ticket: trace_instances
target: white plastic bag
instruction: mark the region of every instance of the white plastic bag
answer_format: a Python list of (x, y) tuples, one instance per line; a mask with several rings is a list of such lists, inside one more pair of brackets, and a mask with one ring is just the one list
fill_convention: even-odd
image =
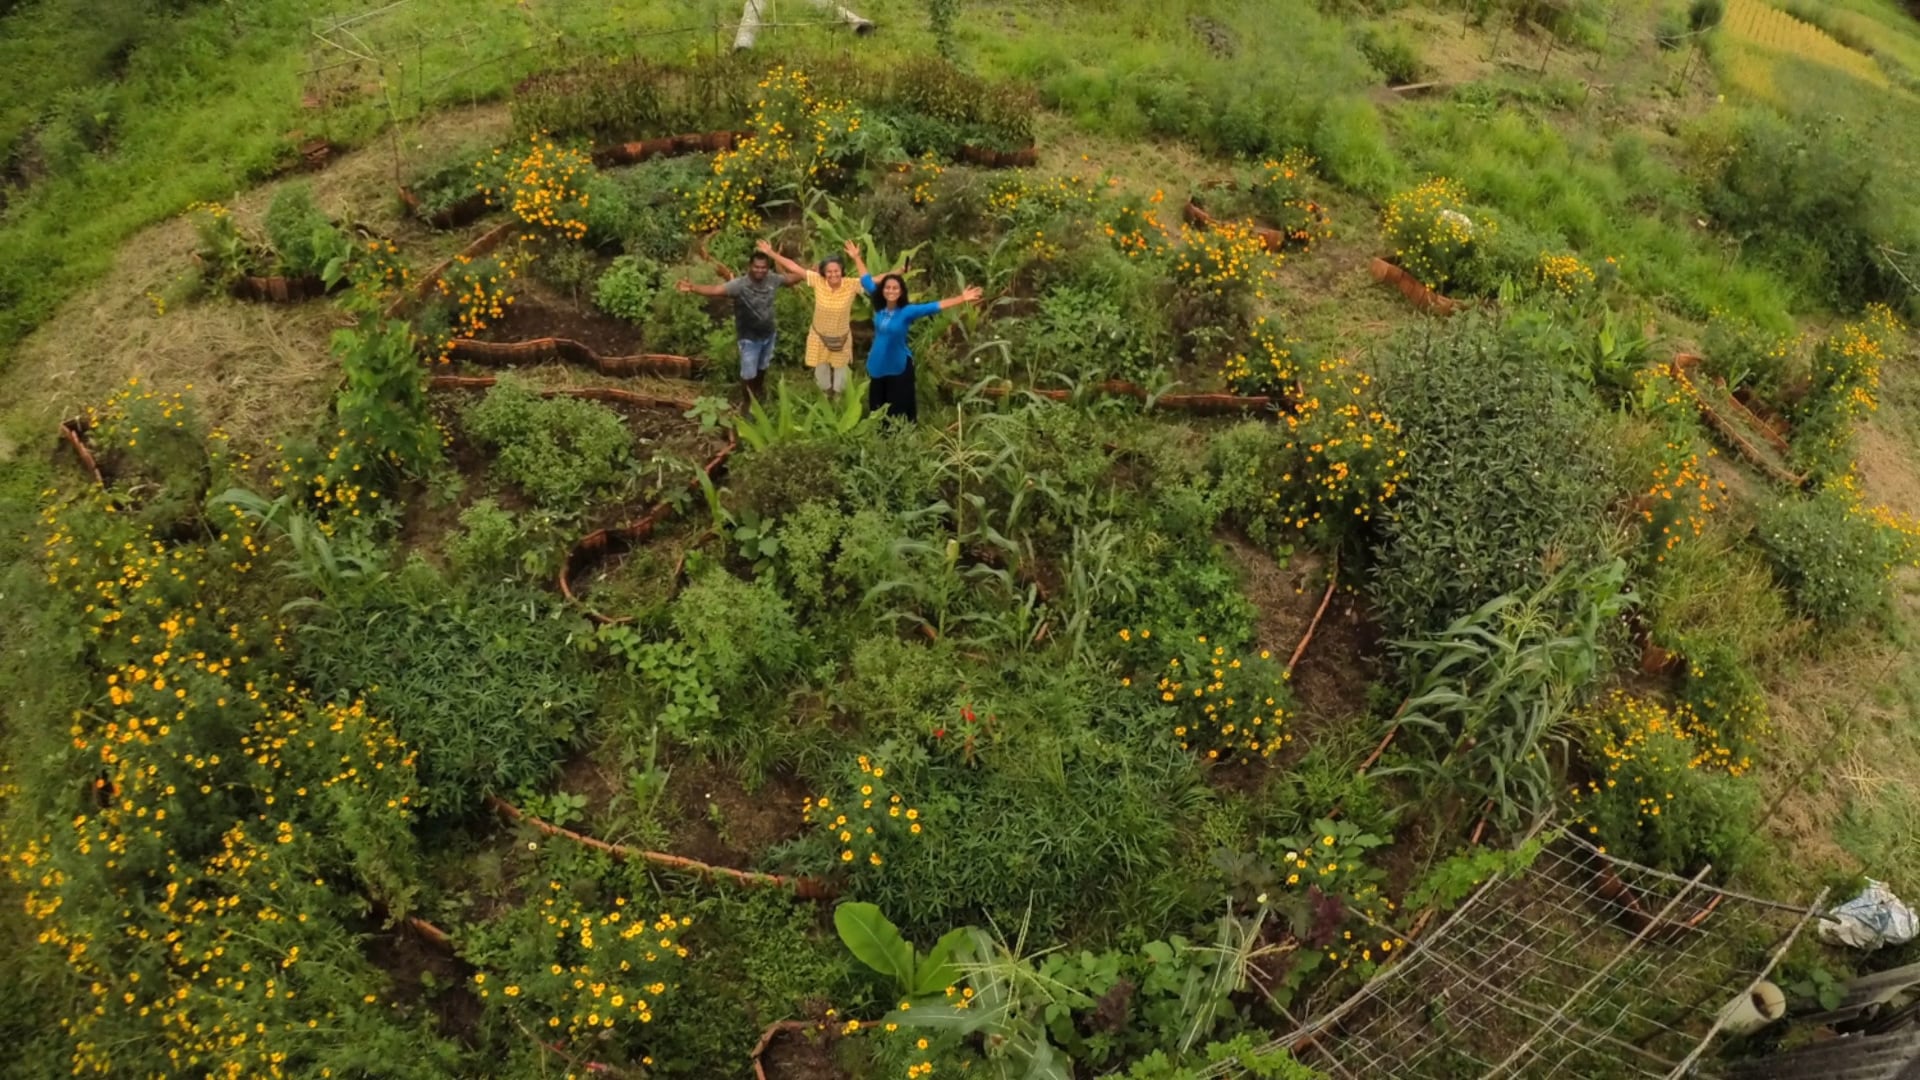
[(1859, 895), (1831, 909), (1822, 917), (1819, 927), (1819, 937), (1827, 943), (1867, 950), (1906, 943), (1920, 934), (1920, 922), (1911, 908), (1897, 898), (1883, 882), (1868, 879), (1867, 886)]

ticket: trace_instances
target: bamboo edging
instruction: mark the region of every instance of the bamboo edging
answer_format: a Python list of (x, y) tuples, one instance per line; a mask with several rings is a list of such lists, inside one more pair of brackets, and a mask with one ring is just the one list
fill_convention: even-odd
[[(1287, 235), (1281, 230), (1254, 222), (1252, 227), (1255, 234), (1269, 253), (1279, 254), (1285, 252), (1288, 241)], [(1209, 230), (1216, 228), (1219, 221), (1189, 196), (1183, 208), (1183, 217), (1190, 223)]]
[(1337, 562), (1329, 570), (1329, 583), (1321, 601), (1303, 636), (1291, 655), (1285, 669), (1285, 677), (1290, 678), (1295, 668), (1302, 658), (1314, 634), (1326, 612), (1337, 588)]
[(1460, 309), (1460, 302), (1436, 292), (1402, 268), (1377, 256), (1370, 261), (1370, 273), (1377, 282), (1394, 285), (1416, 308), (1426, 313), (1450, 316)]
[(524, 811), (496, 795), (488, 795), (488, 804), (509, 821), (523, 823), (546, 835), (561, 837), (608, 854), (621, 861), (639, 860), (668, 869), (688, 873), (711, 880), (726, 879), (746, 887), (764, 887), (791, 890), (796, 897), (804, 899), (829, 899), (838, 895), (838, 890), (828, 883), (819, 879), (746, 871), (714, 865), (689, 858), (610, 843), (547, 822)]
[(588, 345), (567, 338), (547, 337), (515, 342), (490, 342), (458, 337), (447, 344), (448, 361), (460, 360), (484, 366), (501, 367), (548, 362), (564, 362), (590, 368), (601, 374), (617, 377), (651, 374), (660, 376), (692, 379), (704, 373), (708, 363), (702, 358), (662, 353), (644, 353), (621, 356), (603, 356)]
[[(1675, 356), (1670, 366), (1676, 377), (1693, 397), (1696, 407), (1711, 428), (1750, 464), (1774, 480), (1795, 488), (1805, 487), (1808, 477), (1794, 473), (1769, 459), (1739, 430), (1739, 426), (1711, 406), (1687, 370), (1701, 359), (1696, 354), (1681, 353)], [(1728, 402), (1752, 423), (1752, 427), (1777, 446), (1784, 446), (1784, 439), (1729, 392)]]
[(86, 443), (84, 437), (84, 422), (80, 417), (61, 421), (59, 425), (59, 435), (73, 450), (81, 465), (86, 469), (101, 488), (106, 488), (107, 484), (94, 455)]

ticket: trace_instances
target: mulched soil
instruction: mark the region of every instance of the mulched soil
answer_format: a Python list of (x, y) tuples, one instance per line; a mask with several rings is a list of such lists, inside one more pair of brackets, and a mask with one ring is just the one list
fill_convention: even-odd
[[(452, 436), (446, 454), (465, 481), (458, 499), (446, 504), (423, 491), (407, 492), (400, 540), (412, 550), (437, 551), (443, 538), (458, 527), (458, 515), (480, 498), (491, 496), (504, 508), (519, 512), (532, 504), (513, 486), (494, 483), (487, 474), (492, 456), (466, 435), (460, 416), (462, 408), (478, 400), (485, 390), (454, 389), (434, 392), (431, 404), (434, 414)], [(645, 463), (658, 452), (690, 462), (703, 462), (724, 444), (716, 436), (700, 433), (696, 422), (685, 418), (679, 408), (600, 403), (622, 415), (632, 435), (636, 470), (647, 472)], [(587, 509), (580, 532), (639, 518), (653, 504), (644, 498), (611, 496)]]
[(828, 1040), (817, 1034), (782, 1032), (774, 1038), (761, 1060), (769, 1080), (844, 1080), (849, 1075), (837, 1065)]
[[(799, 835), (802, 826), (801, 803), (811, 792), (799, 779), (785, 772), (772, 775), (756, 792), (748, 792), (738, 777), (726, 767), (704, 762), (674, 763), (667, 787), (667, 796), (677, 810), (677, 821), (671, 833), (669, 852), (721, 866), (750, 870), (761, 853)], [(717, 816), (709, 807), (718, 807)]]
[(500, 342), (517, 342), (541, 338), (563, 338), (581, 342), (604, 356), (624, 356), (645, 352), (640, 328), (585, 304), (579, 304), (539, 283), (528, 281), (502, 320), (488, 328), (484, 335), (485, 340)]
[[(370, 935), (364, 946), (370, 960), (393, 978), (393, 1001), (426, 1003), (442, 1036), (475, 1046), (484, 1006), (466, 985), (471, 968), (439, 947), (421, 940), (416, 934), (404, 929), (385, 929)], [(429, 989), (426, 981), (429, 974), (440, 989)]]

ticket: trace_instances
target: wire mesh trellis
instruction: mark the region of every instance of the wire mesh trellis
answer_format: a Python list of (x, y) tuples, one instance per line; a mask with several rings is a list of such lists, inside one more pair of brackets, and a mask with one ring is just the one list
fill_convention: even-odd
[(1721, 1010), (1767, 975), (1824, 902), (1826, 890), (1804, 907), (1766, 900), (1707, 885), (1705, 870), (1687, 879), (1618, 859), (1569, 831), (1559, 831), (1529, 868), (1513, 876), (1490, 879), (1390, 967), (1274, 1044), (1337, 1079), (1458, 1080), (1462, 1078), (1675, 1078), (1694, 1074), (1723, 1023)]

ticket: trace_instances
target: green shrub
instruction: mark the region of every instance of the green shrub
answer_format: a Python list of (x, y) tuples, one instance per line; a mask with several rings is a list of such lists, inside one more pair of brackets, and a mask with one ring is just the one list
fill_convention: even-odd
[(312, 203), (310, 190), (302, 184), (282, 188), (274, 198), (265, 217), (265, 231), (280, 261), (282, 272), (290, 276), (308, 276), (334, 280), (344, 273), (346, 262), (353, 256), (353, 243), (350, 237)]
[(521, 489), (540, 506), (563, 510), (577, 510), (593, 492), (617, 485), (631, 461), (632, 437), (621, 415), (599, 403), (562, 396), (544, 398), (526, 381), (507, 375), (464, 412), (463, 422), (475, 441), (497, 453), (493, 466), (501, 478)]
[(1798, 126), (1766, 109), (1737, 113), (1729, 131), (1704, 130), (1696, 138), (1711, 170), (1701, 192), (1705, 208), (1724, 229), (1808, 295), (1839, 307), (1855, 307), (1873, 300), (1904, 304), (1911, 290), (1882, 249), (1912, 250), (1899, 217), (1903, 205), (1878, 172), (1874, 155), (1852, 127), (1816, 121)]
[(520, 549), (527, 537), (527, 527), (514, 513), (501, 507), (492, 498), (483, 498), (462, 511), (459, 517), (460, 531), (449, 537), (446, 543), (446, 555), (450, 569), (463, 581), (478, 584), (511, 577), (520, 566)]
[(1387, 408), (1403, 430), (1407, 476), (1385, 509), (1381, 540), (1375, 546), (1371, 592), (1379, 619), (1392, 632), (1411, 635), (1435, 630), (1497, 595), (1522, 591), (1544, 580), (1555, 566), (1589, 565), (1601, 558), (1608, 495), (1604, 454), (1588, 437), (1586, 421), (1552, 370), (1486, 322), (1456, 319), (1453, 325), (1422, 340), (1403, 339), (1386, 372), (1383, 389)]
[(589, 196), (584, 216), (587, 226), (586, 245), (602, 251), (616, 251), (643, 256), (666, 264), (685, 257), (691, 236), (682, 219), (682, 193), (698, 185), (709, 169), (708, 158), (691, 156), (652, 161), (636, 167), (614, 171), (596, 171), (586, 179), (582, 190)]
[(496, 190), (504, 186), (506, 171), (511, 163), (502, 148), (482, 143), (461, 147), (410, 178), (406, 186), (420, 202), (418, 213), (428, 216), (447, 210), (484, 190)]
[(670, 620), (677, 634), (695, 650), (723, 702), (745, 702), (758, 693), (779, 686), (783, 678), (799, 667), (809, 651), (788, 604), (768, 582), (748, 582), (711, 566), (684, 589), (674, 602)]
[(1724, 0), (1691, 0), (1687, 14), (1687, 27), (1695, 33), (1702, 33), (1719, 25), (1724, 15)]
[(1783, 499), (1762, 511), (1756, 526), (1757, 537), (1773, 563), (1775, 572), (1797, 611), (1827, 627), (1845, 626), (1885, 610), (1891, 596), (1891, 569), (1901, 560), (1902, 546), (1899, 535), (1876, 521), (1843, 491), (1826, 490), (1812, 496)]
[(609, 268), (600, 275), (594, 290), (594, 302), (602, 311), (634, 323), (644, 322), (649, 314), (653, 301), (661, 286), (660, 267), (644, 256), (624, 255), (615, 259)]
[(1312, 130), (1309, 146), (1329, 177), (1347, 188), (1374, 197), (1384, 197), (1399, 180), (1401, 169), (1378, 111), (1371, 102), (1360, 96), (1342, 96), (1329, 99), (1322, 106)]
[(1711, 862), (1717, 875), (1729, 875), (1757, 852), (1756, 831), (1760, 798), (1753, 781), (1719, 770), (1686, 733), (1687, 721), (1658, 702), (1617, 691), (1604, 702), (1576, 718), (1586, 759), (1594, 774), (1591, 779), (1573, 789), (1571, 799), (1577, 819), (1610, 854), (1676, 873), (1692, 872)]
[[(666, 288), (655, 291), (646, 317), (644, 339), (650, 350), (683, 355), (698, 355), (703, 352), (714, 325), (705, 300), (696, 294)], [(692, 268), (677, 268), (666, 273), (667, 278), (687, 277), (698, 281), (706, 271)], [(784, 292), (794, 292), (798, 290), (780, 290)]]
[(1777, 400), (1781, 390), (1796, 372), (1795, 340), (1791, 336), (1773, 332), (1749, 320), (1727, 315), (1722, 315), (1709, 320), (1703, 340), (1702, 370), (1724, 380), (1730, 389), (1747, 387), (1766, 398)]
[(365, 692), (371, 709), (390, 720), (407, 744), (419, 750), (427, 810), (444, 815), (460, 814), (482, 795), (544, 783), (591, 718), (593, 686), (572, 640), (582, 623), (559, 606), (549, 590), (503, 584), (455, 588), (421, 564), (413, 564), (389, 585), (345, 602), (300, 629), (298, 664), (321, 696)]
[(389, 319), (335, 332), (331, 349), (340, 361), (345, 383), (336, 396), (335, 409), (342, 428), (347, 468), (356, 469), (365, 466), (377, 475), (395, 467), (406, 474), (421, 475), (440, 459), (443, 441), (427, 402), (427, 369), (418, 356), (406, 322)]
[(1288, 456), (1285, 434), (1273, 424), (1261, 421), (1244, 421), (1217, 434), (1208, 442), (1206, 469), (1211, 481), (1209, 497), (1223, 518), (1243, 530), (1256, 543), (1271, 550), (1292, 537), (1282, 526), (1287, 524), (1274, 496), (1274, 478), (1284, 473)]
[(1711, 756), (1709, 760), (1718, 767), (1741, 774), (1749, 769), (1771, 727), (1766, 696), (1760, 680), (1730, 644), (1720, 641), (1684, 639), (1676, 643), (1684, 665), (1677, 698), (1697, 723), (1694, 733), (1697, 749)]
[(1403, 28), (1387, 29), (1374, 25), (1360, 27), (1357, 36), (1357, 47), (1388, 85), (1402, 85), (1418, 81), (1424, 72), (1424, 66), (1415, 43)]
[(571, 243), (543, 244), (539, 255), (531, 261), (529, 272), (538, 280), (548, 285), (574, 303), (579, 303), (590, 288), (602, 274), (600, 265), (591, 251)]
[(1126, 379), (1151, 386), (1157, 383), (1173, 345), (1165, 323), (1142, 317), (1140, 309), (1126, 306), (1111, 290), (1061, 285), (1040, 297), (1035, 315), (1020, 324), (1020, 349), (1023, 361), (1039, 371), (1058, 372), (1078, 381), (1102, 377)]
[(842, 487), (837, 448), (829, 440), (815, 439), (784, 443), (776, 451), (767, 453), (749, 452), (736, 455), (729, 464), (729, 489), (741, 506), (754, 508), (765, 517), (784, 517), (809, 502), (831, 502), (839, 497)]

